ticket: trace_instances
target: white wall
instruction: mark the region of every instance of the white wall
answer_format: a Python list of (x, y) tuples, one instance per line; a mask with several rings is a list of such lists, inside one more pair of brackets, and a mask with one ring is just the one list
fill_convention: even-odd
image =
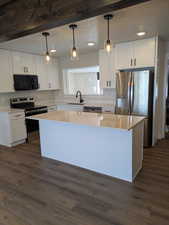
[(168, 65), (169, 51), (169, 43), (166, 43), (166, 42), (159, 39), (159, 40), (157, 48), (157, 52), (158, 58), (156, 63), (157, 67), (156, 66), (155, 81), (155, 91), (154, 96), (155, 94), (154, 103), (154, 125), (153, 123), (154, 129), (154, 133), (153, 135), (154, 143), (158, 142), (156, 141), (165, 137), (165, 133), (166, 115), (166, 105), (167, 89), (168, 83), (167, 85), (168, 68), (167, 63)]

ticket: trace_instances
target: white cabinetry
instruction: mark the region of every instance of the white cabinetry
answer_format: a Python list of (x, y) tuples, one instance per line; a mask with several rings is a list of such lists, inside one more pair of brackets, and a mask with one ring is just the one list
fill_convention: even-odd
[(13, 74), (28, 74), (35, 75), (36, 73), (36, 59), (35, 61), (36, 56), (31, 54), (29, 54), (18, 52), (14, 52), (10, 53), (12, 54), (12, 60), (13, 70)]
[(24, 112), (11, 112), (13, 113), (5, 112), (0, 112), (0, 144), (6, 146), (11, 147), (24, 142), (27, 137), (25, 121), (25, 116)]
[(101, 88), (115, 88), (116, 84), (115, 77), (115, 54), (114, 50), (110, 53), (108, 54), (104, 49), (99, 51), (99, 59), (100, 77), (100, 82)]
[(155, 62), (156, 52), (155, 53), (156, 45), (156, 38), (149, 38), (151, 39), (146, 39), (130, 42), (126, 43), (122, 43), (116, 44), (115, 51), (115, 64), (116, 70), (130, 69), (139, 68), (149, 67), (153, 67), (155, 66)]
[(133, 43), (131, 42), (127, 42), (129, 43), (121, 43), (116, 45), (115, 50), (115, 66), (117, 70), (130, 68), (132, 66), (133, 56)]
[(49, 87), (48, 83), (47, 68), (47, 67), (44, 63), (44, 58), (41, 56), (36, 56), (36, 58), (37, 72), (39, 83), (39, 90), (48, 90), (48, 85)]
[(13, 84), (12, 66), (11, 61), (11, 56), (9, 51), (4, 50), (0, 50), (0, 91), (1, 93), (8, 92), (12, 92), (14, 91)]
[(58, 104), (57, 106), (57, 110), (59, 110), (63, 111), (61, 110), (66, 111), (78, 111), (82, 112), (83, 110), (83, 105), (78, 105), (64, 104)]
[(156, 48), (156, 42), (155, 38), (150, 38), (152, 39), (147, 39), (136, 41), (132, 44), (134, 44), (134, 53), (135, 59), (134, 64), (135, 62), (134, 66), (138, 68), (149, 67), (153, 67), (155, 66)]
[(51, 62), (47, 64), (44, 60), (44, 57), (40, 56), (36, 56), (37, 74), (39, 77), (39, 82), (40, 90), (55, 90), (60, 88), (59, 82), (59, 78), (58, 65), (57, 59), (51, 59)]
[(50, 91), (51, 90), (56, 90), (60, 88), (59, 81), (59, 75), (58, 64), (57, 59), (53, 58), (51, 60), (47, 66), (48, 82)]

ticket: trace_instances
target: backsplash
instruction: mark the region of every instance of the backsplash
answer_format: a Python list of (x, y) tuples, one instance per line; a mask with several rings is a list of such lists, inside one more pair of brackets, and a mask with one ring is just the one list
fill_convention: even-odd
[[(83, 98), (85, 102), (85, 103), (108, 104), (113, 104), (113, 105), (115, 104), (116, 94), (116, 90), (114, 89), (103, 89), (103, 95), (97, 96), (86, 96), (88, 95), (83, 96)], [(64, 96), (62, 92), (60, 91), (61, 92), (57, 93), (56, 98), (56, 102), (75, 102), (76, 100), (75, 96), (69, 95), (71, 96)]]
[(21, 97), (34, 97), (35, 99), (36, 104), (43, 104), (48, 105), (53, 104), (55, 103), (55, 99), (57, 94), (57, 91), (19, 91), (21, 92), (9, 93), (4, 93), (0, 94), (0, 106), (3, 107), (8, 107), (10, 104), (10, 98)]
[[(21, 92), (9, 93), (1, 93), (0, 96), (0, 107), (9, 107), (10, 105), (10, 98), (21, 97), (34, 97), (36, 104), (45, 105), (50, 105), (54, 104), (58, 102), (72, 102), (76, 100), (75, 96), (63, 96), (62, 92), (60, 91), (19, 91)], [(84, 99), (86, 103), (93, 103), (114, 104), (115, 102), (115, 89), (104, 89), (103, 94), (104, 95), (98, 96), (83, 96)]]

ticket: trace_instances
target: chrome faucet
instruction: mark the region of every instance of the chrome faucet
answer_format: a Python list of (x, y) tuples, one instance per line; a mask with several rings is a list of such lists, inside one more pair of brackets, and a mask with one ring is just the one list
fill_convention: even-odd
[(76, 97), (77, 99), (79, 95), (80, 97), (80, 103), (83, 103), (84, 101), (82, 97), (82, 94), (80, 90), (79, 89), (76, 93)]

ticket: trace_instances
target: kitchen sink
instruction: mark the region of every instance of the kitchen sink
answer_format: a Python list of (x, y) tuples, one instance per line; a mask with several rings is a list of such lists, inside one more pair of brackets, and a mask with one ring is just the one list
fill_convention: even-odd
[(70, 102), (67, 104), (74, 105), (84, 105), (84, 103), (76, 103)]

